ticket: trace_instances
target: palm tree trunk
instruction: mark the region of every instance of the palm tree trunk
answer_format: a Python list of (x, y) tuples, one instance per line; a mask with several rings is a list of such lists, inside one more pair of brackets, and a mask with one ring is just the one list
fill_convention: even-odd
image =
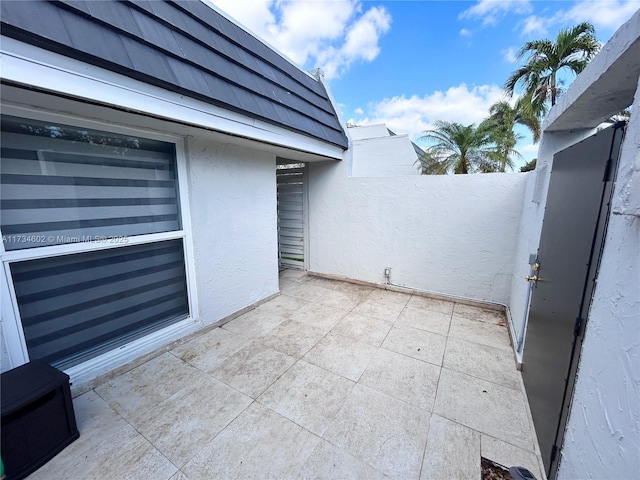
[(551, 81), (550, 79), (551, 85), (551, 105), (554, 106), (556, 102), (556, 72), (554, 71), (551, 75)]

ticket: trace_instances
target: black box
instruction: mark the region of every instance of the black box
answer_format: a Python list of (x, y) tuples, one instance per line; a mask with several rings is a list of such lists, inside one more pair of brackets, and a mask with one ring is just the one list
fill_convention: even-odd
[(6, 480), (17, 480), (25, 477), (43, 465), (80, 436), (77, 428), (70, 391), (68, 375), (42, 362), (33, 361), (1, 374), (1, 456), (5, 468)]

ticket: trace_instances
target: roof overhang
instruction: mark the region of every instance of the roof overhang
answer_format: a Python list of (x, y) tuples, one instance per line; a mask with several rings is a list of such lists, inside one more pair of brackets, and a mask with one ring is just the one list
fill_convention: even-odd
[(618, 113), (632, 104), (640, 75), (640, 9), (613, 36), (560, 98), (557, 104), (551, 109), (543, 127), (544, 131), (562, 131), (595, 127), (612, 115)]
[(2, 64), (2, 101), (25, 106), (44, 108), (42, 95), (48, 96), (47, 108), (63, 112), (79, 114), (79, 110), (71, 106), (70, 100), (87, 105), (93, 105), (93, 109), (81, 109), (85, 115), (99, 119), (98, 107), (136, 114), (142, 117), (174, 125), (171, 130), (189, 132), (188, 127), (194, 127), (239, 144), (268, 147), (279, 155), (293, 156), (305, 161), (332, 160), (342, 160), (344, 152), (342, 148), (236, 112), (231, 111), (173, 92), (52, 52), (10, 38), (2, 37), (0, 60)]

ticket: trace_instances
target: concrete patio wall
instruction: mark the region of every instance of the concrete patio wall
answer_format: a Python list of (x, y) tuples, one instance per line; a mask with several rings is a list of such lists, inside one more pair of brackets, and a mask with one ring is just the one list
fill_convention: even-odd
[(391, 282), (418, 289), (498, 303), (508, 303), (514, 263), (514, 258), (527, 175), (516, 173), (511, 174), (383, 177), (373, 178), (348, 176), (350, 157), (339, 164), (310, 164), (309, 169), (309, 227), (310, 271), (384, 284), (384, 267), (391, 267)]
[(219, 143), (201, 138), (189, 137), (187, 146), (190, 192), (190, 205), (199, 308), (202, 323), (207, 324), (214, 322), (262, 299), (278, 292), (278, 265), (276, 199), (276, 158), (274, 154), (235, 145)]

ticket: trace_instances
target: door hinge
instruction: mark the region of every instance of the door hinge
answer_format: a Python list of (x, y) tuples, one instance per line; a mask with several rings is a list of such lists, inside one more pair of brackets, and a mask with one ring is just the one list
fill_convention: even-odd
[(576, 320), (574, 330), (574, 336), (578, 337), (579, 336), (580, 336), (582, 332), (582, 328), (584, 324), (584, 319), (580, 317), (579, 316)]
[(611, 173), (613, 161), (610, 157), (606, 163), (603, 179), (604, 182), (607, 182), (611, 180)]

